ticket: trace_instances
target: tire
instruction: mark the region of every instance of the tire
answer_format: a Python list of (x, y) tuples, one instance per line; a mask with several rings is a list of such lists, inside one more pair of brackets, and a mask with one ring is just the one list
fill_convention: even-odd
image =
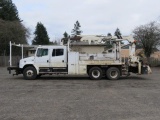
[(114, 67), (110, 67), (106, 72), (106, 75), (109, 80), (115, 80), (119, 79), (120, 75), (120, 72), (118, 68)]
[(99, 67), (92, 67), (89, 71), (89, 77), (93, 80), (100, 80), (102, 77), (103, 76), (102, 71)]
[(37, 72), (35, 68), (30, 66), (28, 67), (26, 67), (23, 72), (23, 75), (24, 79), (28, 80), (32, 80), (36, 79), (37, 75)]

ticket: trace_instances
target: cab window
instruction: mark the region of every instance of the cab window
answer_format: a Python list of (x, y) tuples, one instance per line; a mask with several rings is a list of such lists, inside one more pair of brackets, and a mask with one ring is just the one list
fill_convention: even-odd
[(52, 55), (53, 57), (56, 56), (60, 56), (64, 55), (64, 49), (53, 49)]

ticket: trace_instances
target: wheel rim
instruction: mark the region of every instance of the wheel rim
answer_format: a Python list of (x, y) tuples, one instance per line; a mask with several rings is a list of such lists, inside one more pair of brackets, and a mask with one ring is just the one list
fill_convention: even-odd
[(26, 73), (27, 78), (28, 77), (32, 77), (33, 75), (33, 71), (32, 70), (28, 70)]
[(116, 71), (112, 71), (111, 70), (110, 75), (112, 78), (116, 78), (118, 76), (118, 72)]
[(94, 78), (98, 78), (100, 75), (100, 71), (96, 70), (93, 70), (92, 73), (92, 75)]

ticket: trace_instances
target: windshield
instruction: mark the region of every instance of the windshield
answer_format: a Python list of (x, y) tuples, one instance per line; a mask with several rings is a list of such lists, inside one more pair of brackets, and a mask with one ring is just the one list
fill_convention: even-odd
[(37, 55), (37, 57), (46, 56), (48, 55), (48, 49), (44, 48), (38, 48), (37, 53), (36, 57)]

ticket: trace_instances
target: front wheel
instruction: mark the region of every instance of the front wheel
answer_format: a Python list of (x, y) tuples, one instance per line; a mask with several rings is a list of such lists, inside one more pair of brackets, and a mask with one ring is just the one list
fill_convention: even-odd
[(94, 80), (98, 80), (102, 78), (102, 70), (98, 67), (94, 67), (90, 69), (89, 72), (89, 77)]
[(23, 72), (23, 75), (24, 79), (28, 80), (32, 80), (36, 79), (37, 75), (37, 72), (35, 68), (31, 66), (27, 67), (26, 67)]
[(107, 78), (111, 80), (115, 80), (119, 79), (120, 75), (120, 72), (118, 68), (114, 67), (110, 67), (106, 72), (106, 74)]

